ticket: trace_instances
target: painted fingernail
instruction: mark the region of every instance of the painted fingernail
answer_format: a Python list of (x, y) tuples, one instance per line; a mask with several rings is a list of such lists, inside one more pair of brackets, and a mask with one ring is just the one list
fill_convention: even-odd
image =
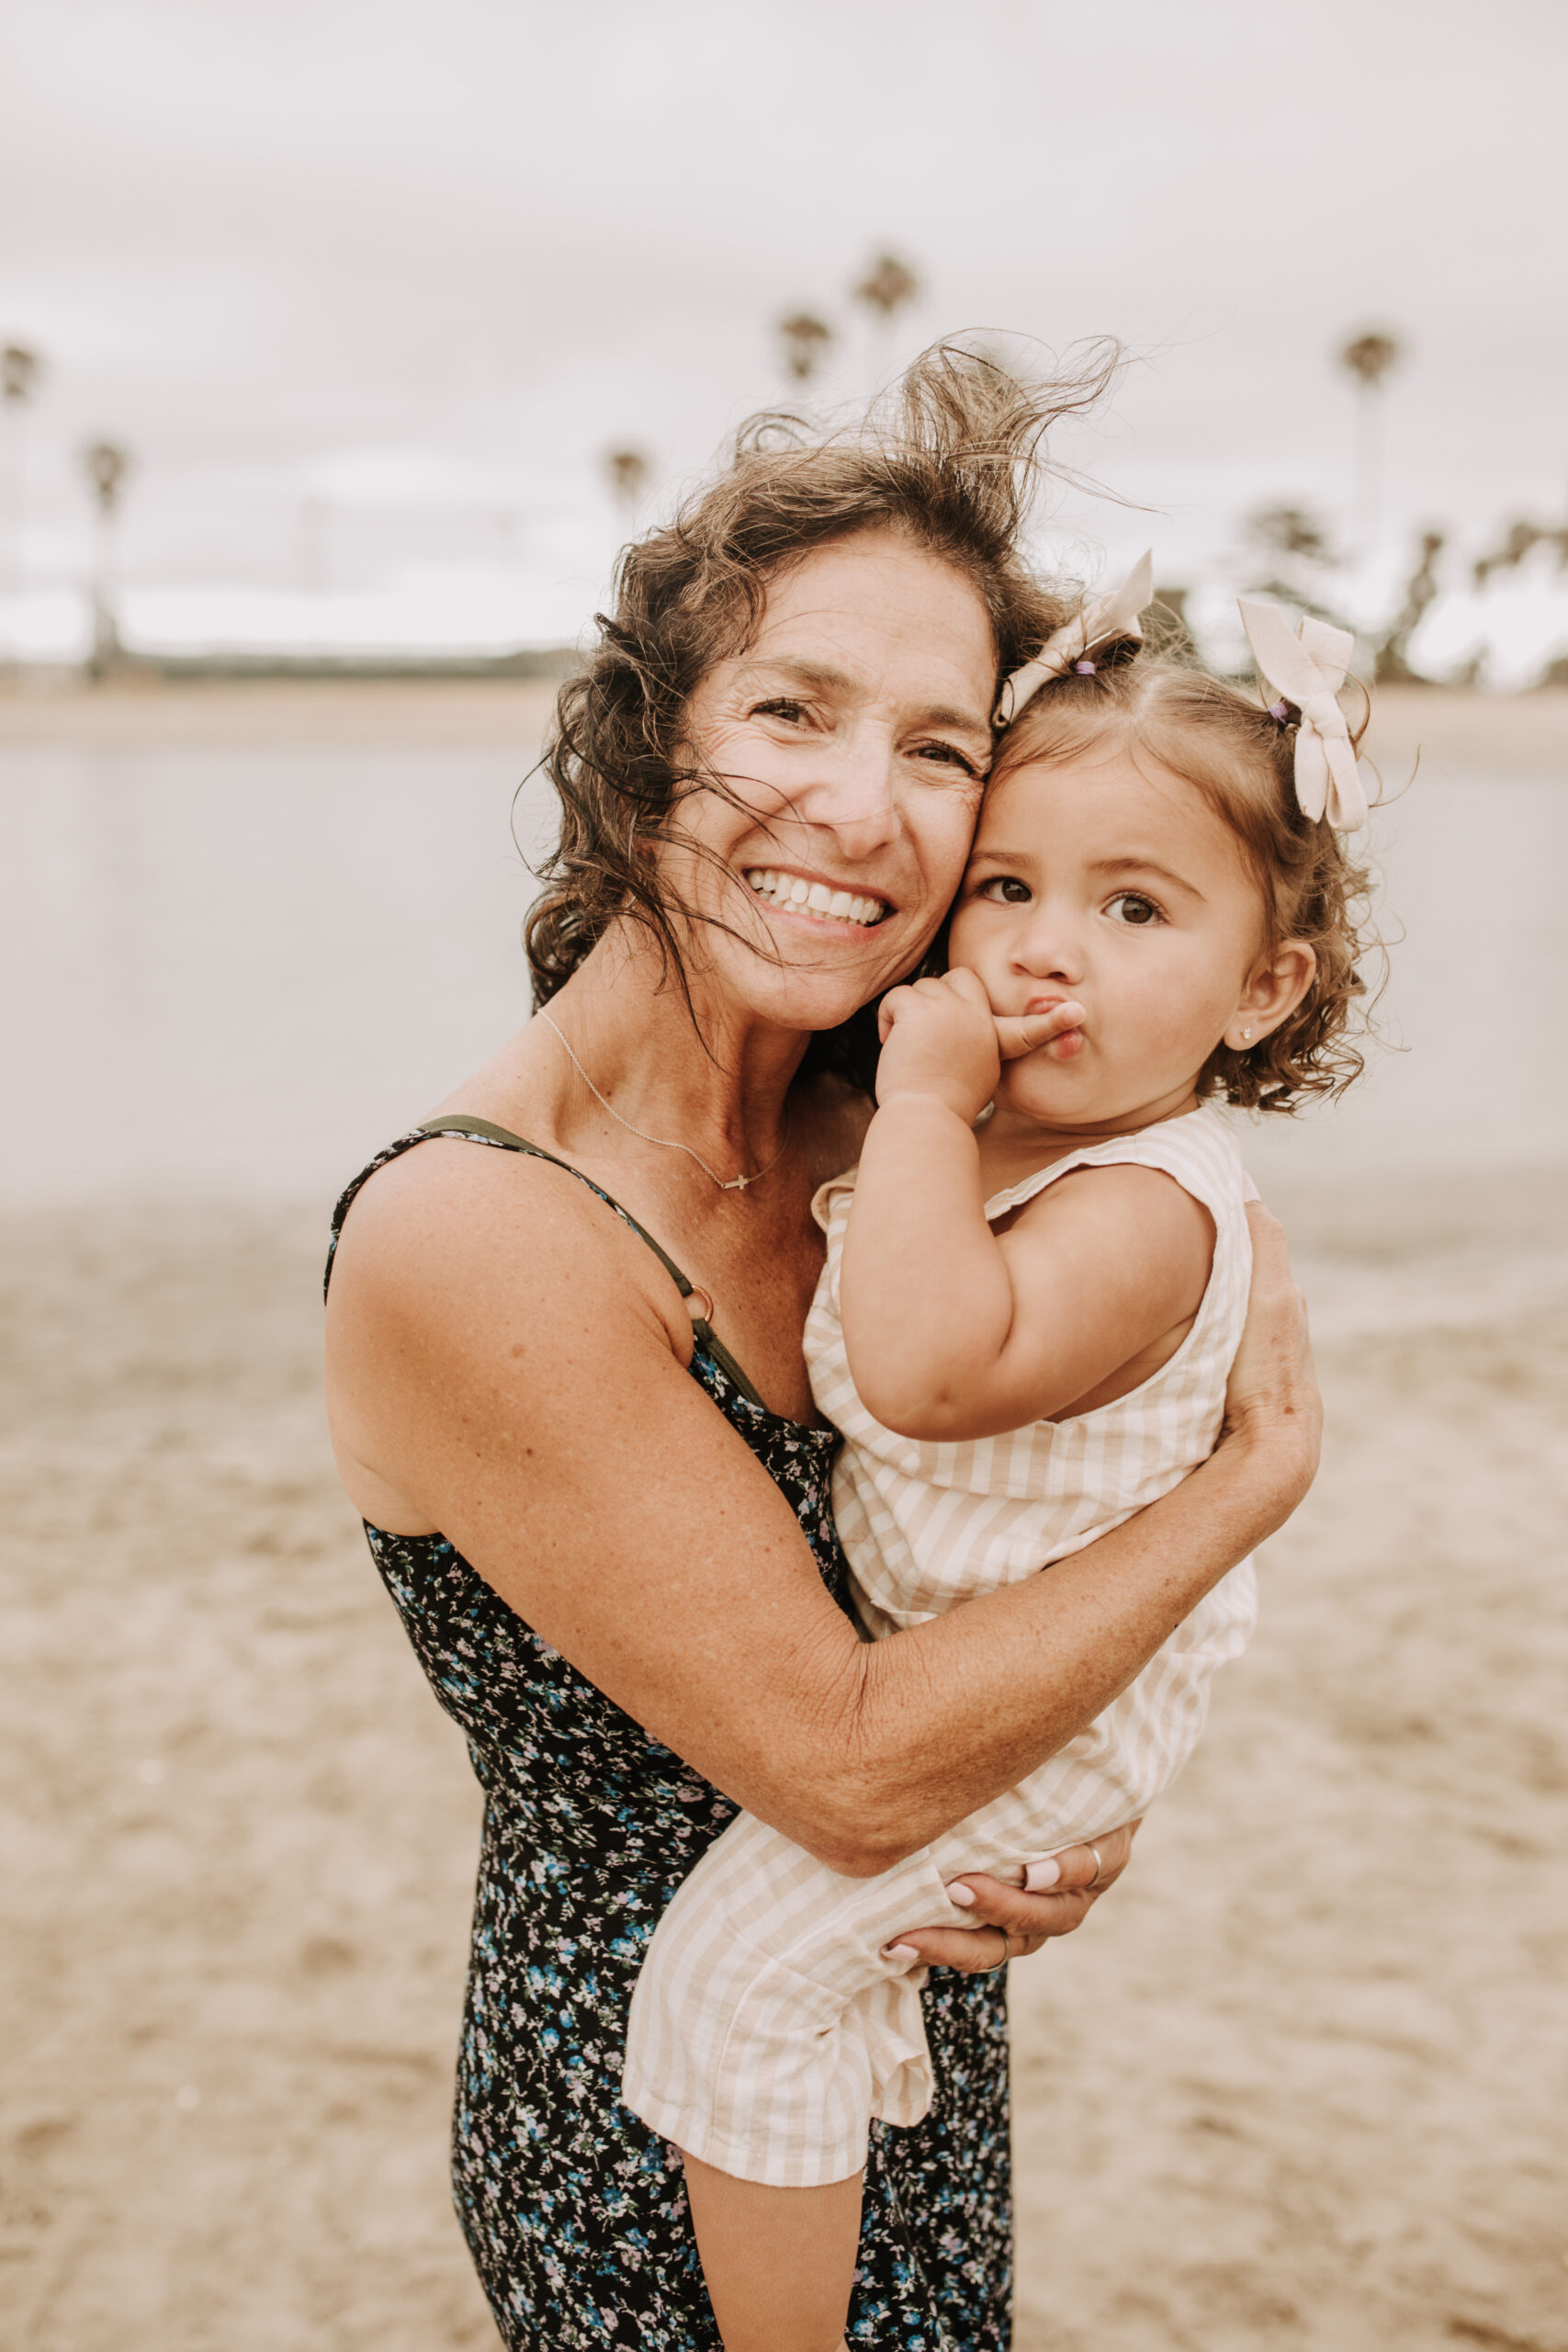
[(891, 1959), (907, 1958), (919, 1961), (921, 1957), (917, 1948), (904, 1943), (892, 1943), (882, 1948), (884, 1957)]
[(1024, 1889), (1028, 1892), (1042, 1892), (1055, 1886), (1061, 1879), (1061, 1865), (1054, 1857), (1030, 1862), (1024, 1872)]
[(954, 1882), (947, 1886), (945, 1891), (953, 1903), (962, 1908), (974, 1907), (977, 1899), (973, 1891), (962, 1882)]

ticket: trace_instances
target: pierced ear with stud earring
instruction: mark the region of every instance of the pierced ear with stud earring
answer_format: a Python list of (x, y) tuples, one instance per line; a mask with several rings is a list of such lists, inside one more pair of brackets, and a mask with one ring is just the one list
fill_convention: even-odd
[(1241, 1034), (1244, 1044), (1249, 1044), (1252, 1037), (1252, 1031), (1249, 1029), (1243, 1029)]

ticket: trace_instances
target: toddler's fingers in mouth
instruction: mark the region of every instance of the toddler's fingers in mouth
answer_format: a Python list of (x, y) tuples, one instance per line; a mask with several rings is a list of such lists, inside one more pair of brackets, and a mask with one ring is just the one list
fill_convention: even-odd
[(1041, 1012), (1017, 1016), (998, 1016), (996, 1023), (999, 1054), (1004, 1062), (1049, 1046), (1055, 1058), (1070, 1058), (1082, 1049), (1082, 1025), (1086, 1018), (1083, 1006), (1069, 998)]

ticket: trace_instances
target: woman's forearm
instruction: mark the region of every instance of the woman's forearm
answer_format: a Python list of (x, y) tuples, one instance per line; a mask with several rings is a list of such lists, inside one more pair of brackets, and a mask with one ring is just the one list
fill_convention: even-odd
[(1093, 1544), (1035, 1577), (864, 1649), (845, 1728), (842, 1838), (833, 1866), (852, 1874), (870, 1874), (890, 1866), (1034, 1770), (1091, 1723), (1124, 1690), (1213, 1585), (1288, 1518), (1310, 1480), (1310, 1465), (1293, 1431), (1229, 1442), (1171, 1493)]
[(367, 1188), (334, 1273), (329, 1350), (339, 1442), (355, 1462), (395, 1469), (412, 1530), (438, 1528), (506, 1605), (610, 1699), (723, 1791), (840, 1871), (871, 1873), (960, 1819), (1044, 1760), (1127, 1684), (1217, 1578), (1288, 1514), (1306, 1485), (1301, 1438), (1316, 1403), (1282, 1244), (1255, 1230), (1254, 1307), (1231, 1392), (1233, 1431), (1213, 1461), (1129, 1525), (1045, 1573), (875, 1646), (863, 1644), (825, 1589), (794, 1509), (675, 1355), (671, 1289), (652, 1280), (574, 1183), (524, 1182), (497, 1153), (410, 1154)]
[(1308, 1490), (1316, 1469), (1322, 1419), (1303, 1301), (1292, 1281), (1282, 1227), (1259, 1203), (1248, 1206), (1254, 1267), (1247, 1321), (1227, 1389), (1227, 1430), (1214, 1454), (1171, 1492), (1102, 1539), (1043, 1573), (861, 1652), (854, 1662), (852, 1694), (841, 1702), (845, 1772), (830, 1792), (839, 1809), (827, 1827), (844, 1857), (832, 1866), (866, 1875), (897, 1860), (1038, 1767), (1113, 1701), (1217, 1580), (1286, 1521)]

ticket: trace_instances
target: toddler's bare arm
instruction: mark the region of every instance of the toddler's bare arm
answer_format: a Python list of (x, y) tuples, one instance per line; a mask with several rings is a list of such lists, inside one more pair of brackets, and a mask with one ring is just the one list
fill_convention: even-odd
[(1075, 1171), (1029, 1203), (1006, 1232), (995, 1233), (985, 1219), (980, 1153), (971, 1123), (994, 1087), (998, 1063), (995, 1024), (977, 982), (961, 972), (899, 994), (878, 1079), (879, 1110), (866, 1136), (843, 1253), (840, 1301), (851, 1368), (861, 1400), (884, 1425), (919, 1440), (948, 1441), (991, 1435), (1107, 1401), (1138, 1385), (1176, 1350), (1201, 1302), (1211, 1264), (1214, 1231), (1207, 1211), (1168, 1176), (1131, 1165)]

